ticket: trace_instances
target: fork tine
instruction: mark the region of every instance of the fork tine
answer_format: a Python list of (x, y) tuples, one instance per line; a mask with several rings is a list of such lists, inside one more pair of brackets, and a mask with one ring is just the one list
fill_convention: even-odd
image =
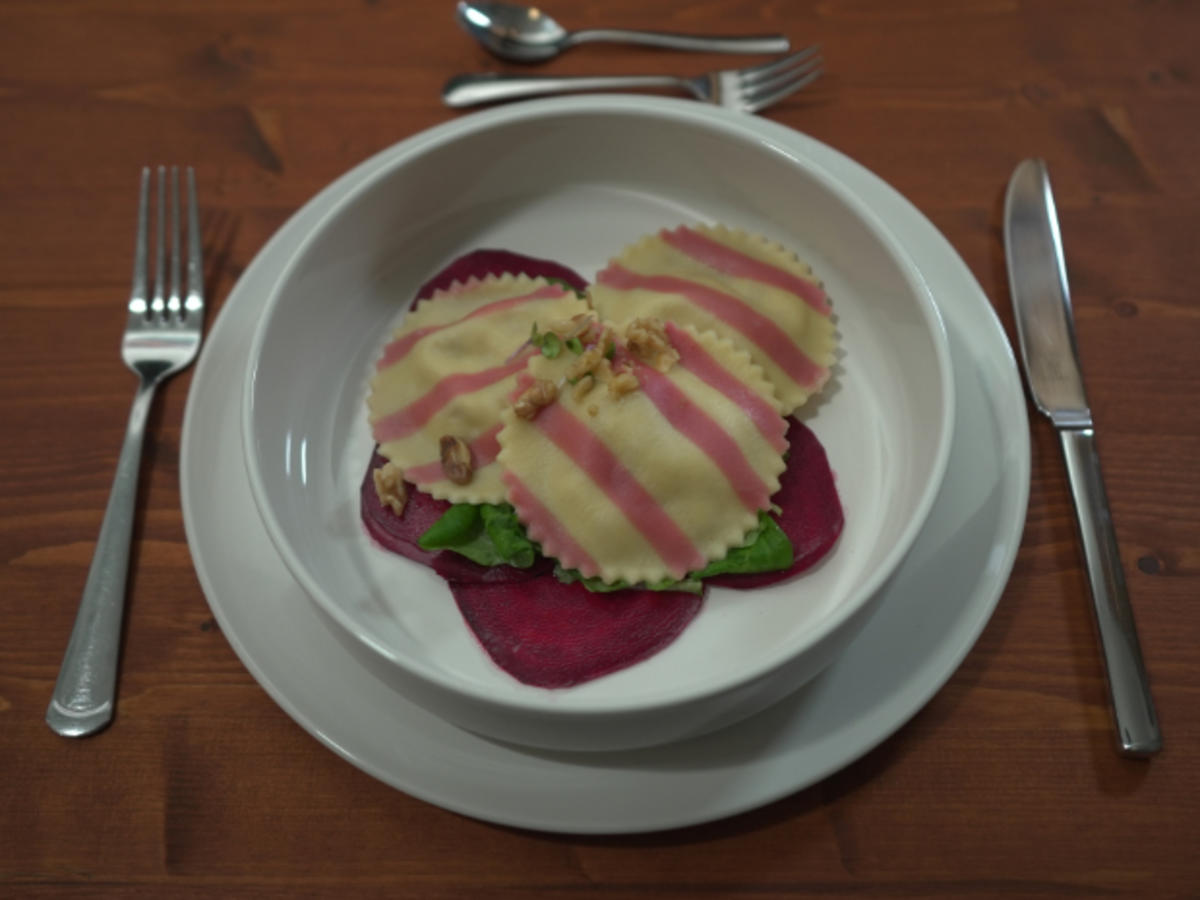
[(789, 69), (819, 54), (820, 45), (813, 45), (781, 58), (768, 61), (739, 71), (740, 80), (743, 84), (751, 85), (768, 78), (784, 70)]
[(741, 83), (742, 90), (751, 99), (773, 93), (776, 89), (790, 85), (798, 79), (807, 75), (814, 71), (819, 71), (823, 62), (821, 56), (806, 60), (794, 66), (780, 71), (769, 77), (761, 77), (755, 81)]
[(154, 291), (150, 306), (151, 317), (160, 317), (165, 309), (165, 285), (164, 270), (165, 248), (165, 168), (159, 165), (157, 172), (155, 239)]
[(761, 95), (757, 90), (753, 90), (751, 94), (744, 98), (745, 109), (749, 112), (756, 113), (767, 107), (776, 103), (814, 82), (823, 73), (818, 59), (816, 68), (793, 81), (789, 82), (774, 90)]
[(181, 281), (181, 253), (180, 232), (181, 224), (178, 167), (172, 165), (170, 173), (171, 241), (170, 288), (166, 312), (174, 319), (180, 316), (182, 310), (180, 289)]
[(188, 210), (188, 253), (187, 276), (188, 292), (184, 316), (193, 313), (202, 314), (204, 306), (203, 275), (203, 265), (198, 210), (196, 195), (194, 170), (191, 166), (186, 170), (187, 178)]
[(137, 224), (136, 231), (131, 293), (129, 304), (129, 311), (132, 316), (144, 316), (147, 311), (147, 279), (149, 192), (150, 184), (150, 169), (144, 166), (141, 173)]

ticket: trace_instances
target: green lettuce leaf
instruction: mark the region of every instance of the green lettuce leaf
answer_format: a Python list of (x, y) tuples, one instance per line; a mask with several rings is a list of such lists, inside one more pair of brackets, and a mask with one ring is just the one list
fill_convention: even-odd
[[(510, 504), (454, 504), (418, 539), (418, 545), (425, 550), (449, 549), (483, 566), (508, 565), (523, 568), (531, 567), (539, 556), (539, 547), (529, 539)], [(554, 575), (564, 583), (581, 582), (587, 589), (596, 592), (609, 592), (634, 587), (647, 590), (703, 592), (703, 578), (723, 574), (746, 574), (786, 569), (793, 561), (794, 551), (786, 535), (770, 515), (761, 511), (758, 525), (747, 534), (744, 544), (731, 550), (723, 559), (710, 562), (706, 567), (679, 580), (667, 578), (648, 584), (632, 585), (624, 581), (607, 583), (596, 577), (585, 577), (576, 570), (555, 566)]]
[(508, 504), (495, 505), (486, 504), (479, 507), (485, 532), (500, 555), (508, 564), (520, 568), (531, 567), (539, 554), (537, 545), (530, 541), (512, 506)]
[(794, 551), (791, 542), (775, 520), (765, 512), (759, 512), (759, 525), (749, 533), (743, 545), (730, 550), (724, 558), (710, 562), (705, 568), (693, 574), (694, 577), (702, 578), (723, 574), (746, 574), (776, 571), (788, 568), (793, 563)]
[(462, 503), (451, 506), (418, 540), (418, 545), (425, 550), (449, 549), (481, 565), (492, 566), (507, 564), (520, 568), (527, 568), (533, 565), (538, 553), (536, 545), (529, 540), (512, 507), (508, 504), (496, 505), (488, 504), (478, 505)]

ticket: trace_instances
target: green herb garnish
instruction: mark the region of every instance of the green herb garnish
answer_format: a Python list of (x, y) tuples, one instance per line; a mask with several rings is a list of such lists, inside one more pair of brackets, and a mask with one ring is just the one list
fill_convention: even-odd
[(759, 512), (759, 525), (749, 532), (743, 545), (730, 550), (724, 558), (710, 562), (706, 567), (693, 575), (699, 578), (709, 577), (721, 574), (745, 574), (776, 571), (788, 568), (793, 563), (794, 551), (791, 542), (775, 520), (765, 512)]
[(475, 505), (462, 503), (451, 506), (418, 540), (418, 546), (426, 550), (448, 549), (458, 553), (481, 565), (492, 566), (506, 564), (521, 568), (531, 567), (538, 556), (538, 548), (527, 536), (512, 507), (507, 504), (494, 505), (488, 504)]

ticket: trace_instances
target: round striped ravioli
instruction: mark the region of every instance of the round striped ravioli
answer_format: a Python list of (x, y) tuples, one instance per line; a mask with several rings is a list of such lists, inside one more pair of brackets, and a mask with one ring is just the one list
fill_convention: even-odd
[[(508, 274), (458, 282), (419, 302), (393, 334), (378, 360), (368, 399), (369, 417), (379, 452), (403, 471), (405, 480), (438, 499), (472, 503), (501, 503), (507, 495), (497, 462), (500, 416), (533, 349), (527, 345), (533, 322), (562, 321), (589, 311), (587, 304), (574, 293), (544, 279)], [(457, 484), (446, 476), (441, 463), (441, 440), (447, 436), (460, 439), (469, 449), (473, 470), (467, 484)]]
[(714, 333), (667, 323), (662, 330), (679, 358), (670, 365), (650, 365), (628, 350), (618, 334), (611, 363), (603, 363), (605, 371), (636, 376), (637, 388), (619, 395), (601, 378), (584, 394), (567, 380), (577, 357), (565, 351), (554, 359), (533, 355), (513, 398), (539, 379), (558, 385), (557, 398), (527, 420), (510, 407), (503, 413), (499, 455), (509, 499), (532, 539), (564, 567), (607, 582), (652, 583), (665, 578), (681, 578), (741, 544), (778, 488), (784, 460), (786, 426), (773, 387), (746, 351)]
[(600, 317), (618, 325), (646, 315), (719, 333), (744, 347), (775, 387), (785, 416), (793, 413), (827, 382), (838, 342), (828, 297), (810, 268), (782, 246), (762, 237), (720, 226), (683, 226), (647, 237), (630, 246), (599, 272), (588, 294)]

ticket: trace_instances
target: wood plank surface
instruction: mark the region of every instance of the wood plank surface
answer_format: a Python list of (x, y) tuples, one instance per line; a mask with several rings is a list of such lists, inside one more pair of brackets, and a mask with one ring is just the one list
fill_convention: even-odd
[[(442, 107), (438, 90), (453, 72), (518, 70), (483, 53), (454, 25), (451, 0), (157, 2), (153, 0), (9, 0), (0, 7), (0, 778), (0, 897), (394, 896), (440, 898), (900, 896), (1200, 897), (1200, 320), (1200, 5), (1182, 0), (871, 0), (564, 3), (548, 10), (570, 26), (605, 25), (702, 32), (775, 31), (822, 45), (828, 72), (816, 85), (764, 114), (847, 153), (896, 187), (942, 230), (981, 284), (1013, 337), (1001, 228), (1004, 184), (1020, 158), (1045, 157), (1054, 180), (1078, 320), (1078, 334), (1118, 538), (1165, 736), (1165, 752), (1147, 762), (1117, 757), (1061, 457), (1049, 424), (1032, 421), (1033, 465), (1028, 521), (1011, 580), (987, 629), (945, 689), (883, 745), (812, 788), (736, 818), (656, 835), (595, 838), (548, 835), (476, 822), (394, 791), (337, 757), (292, 721), (250, 676), (215, 623), (195, 575), (181, 520), (178, 463), (189, 370), (159, 392), (143, 459), (117, 722), (100, 736), (75, 742), (54, 736), (42, 722), (99, 529), (134, 385), (118, 359), (139, 166), (162, 161), (196, 165), (214, 311), (272, 233), (323, 186), (376, 151), (460, 114)], [(596, 45), (539, 67), (546, 73), (699, 72), (731, 60)]]

